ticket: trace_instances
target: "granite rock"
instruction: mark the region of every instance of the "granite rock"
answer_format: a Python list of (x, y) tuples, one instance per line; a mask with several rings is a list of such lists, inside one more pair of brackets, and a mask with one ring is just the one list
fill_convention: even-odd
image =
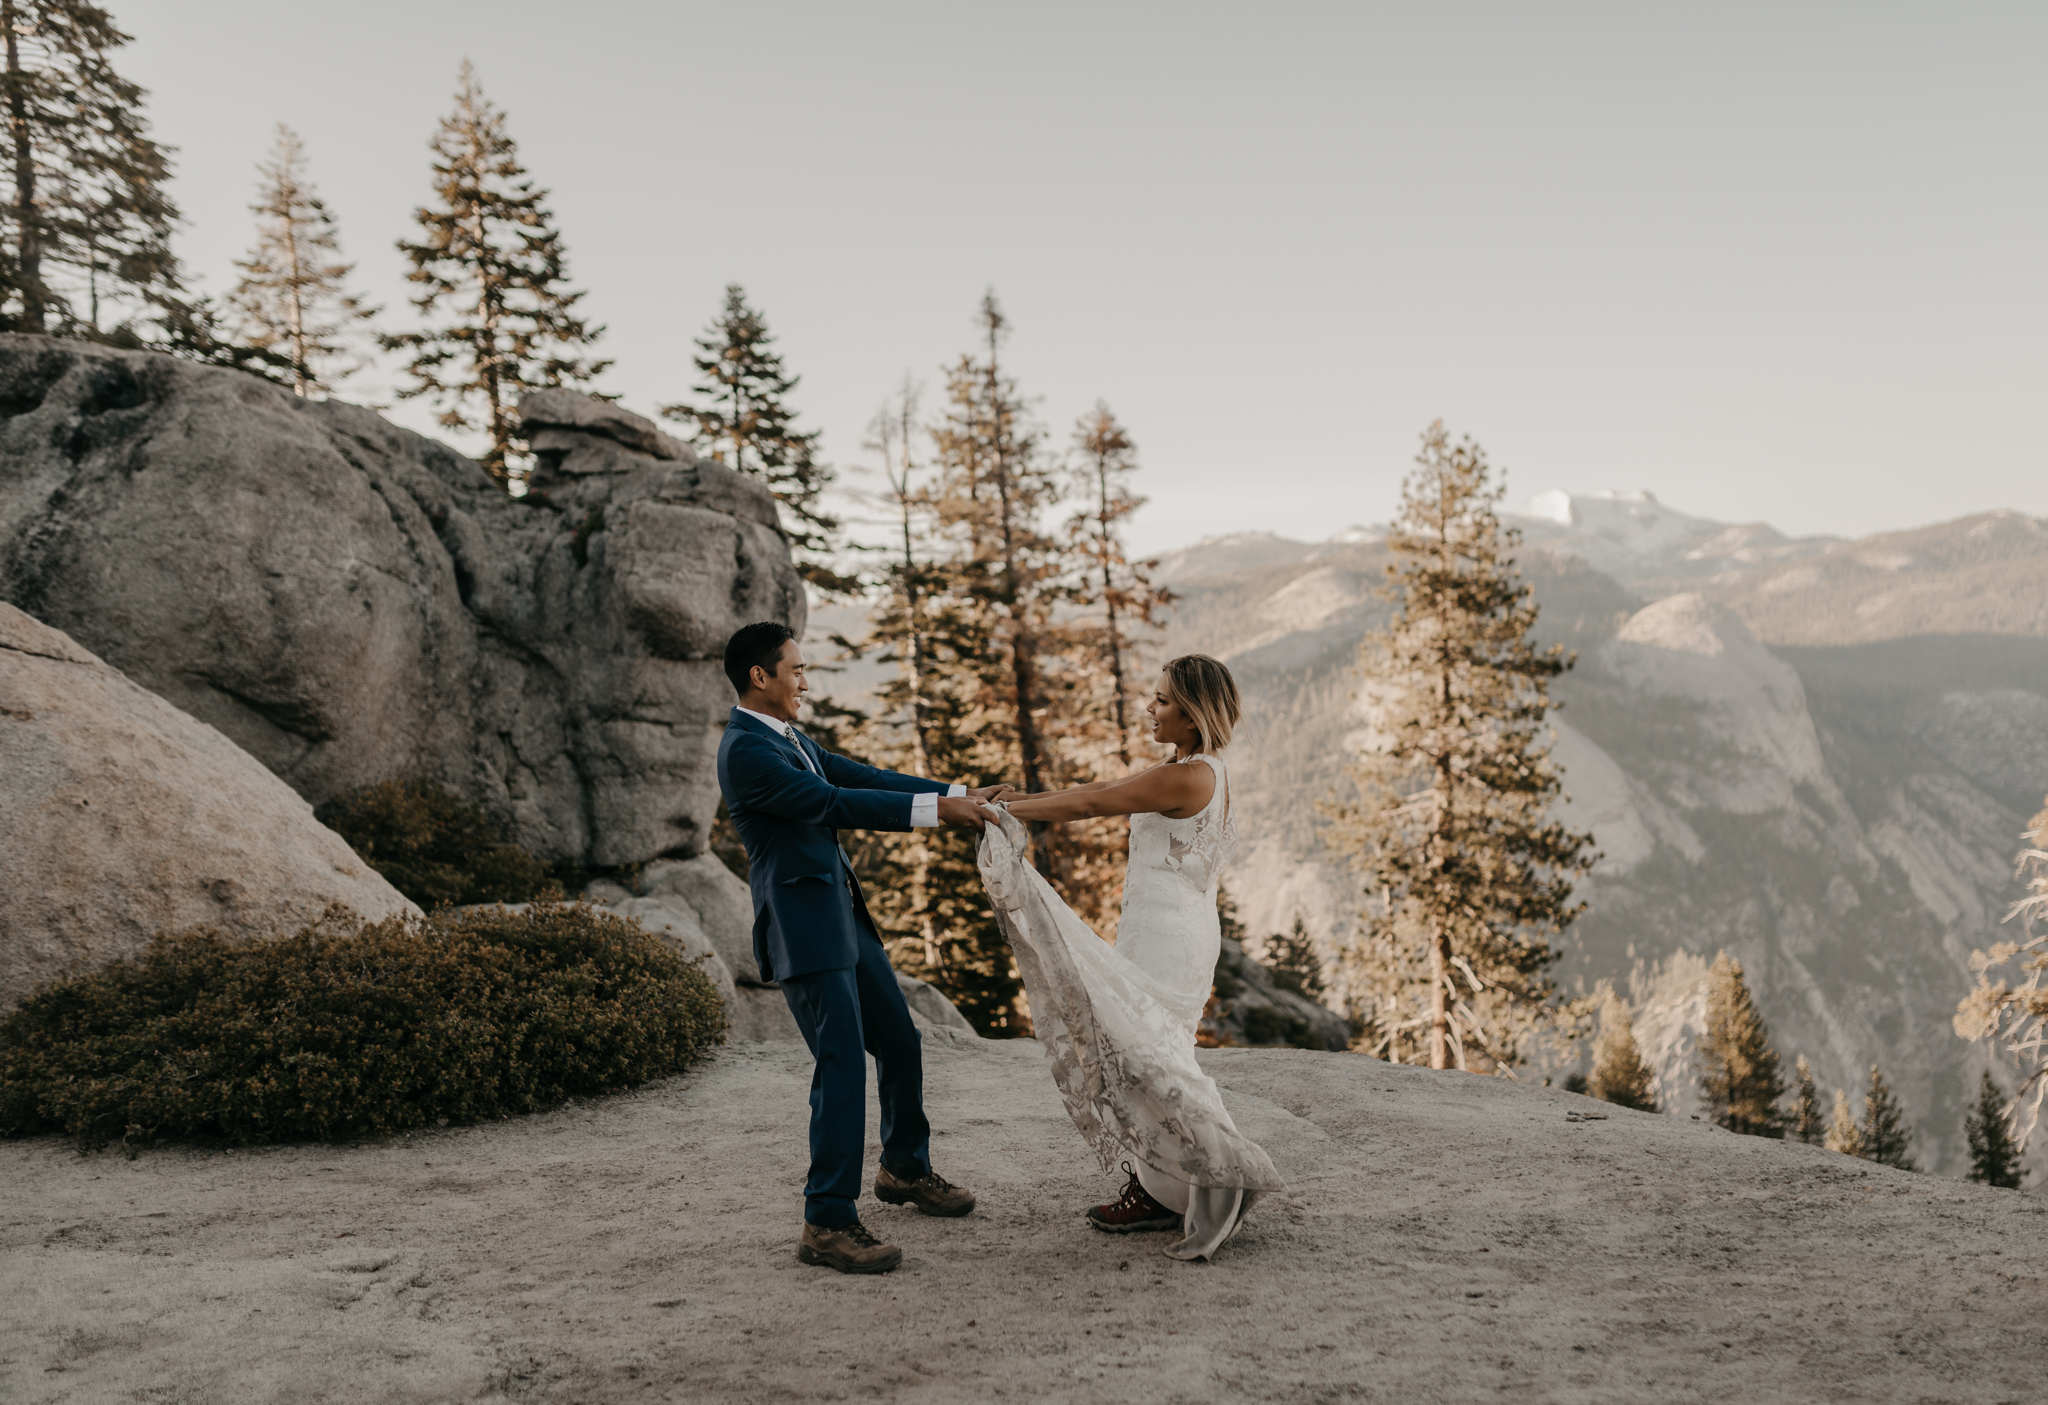
[(802, 631), (807, 607), (770, 494), (758, 482), (697, 456), (638, 415), (565, 389), (534, 391), (521, 409), (538, 464), (524, 498), (508, 497), (472, 460), (355, 405), (306, 400), (241, 372), (45, 337), (0, 334), (0, 596), (67, 632), (140, 684), (225, 734), (315, 805), (357, 785), (414, 776), (449, 786), (483, 807), (542, 860), (603, 869), (702, 853), (717, 801), (714, 748), (732, 697), (718, 662), (726, 636), (744, 622), (774, 618)]
[(142, 951), (156, 933), (207, 926), (239, 939), (284, 935), (316, 919), (333, 903), (375, 920), (416, 909), (314, 817), (308, 803), (220, 732), (133, 683), (65, 635), (0, 602), (0, 852), (10, 889), (0, 908), (0, 1012), (12, 1008), (36, 987)]

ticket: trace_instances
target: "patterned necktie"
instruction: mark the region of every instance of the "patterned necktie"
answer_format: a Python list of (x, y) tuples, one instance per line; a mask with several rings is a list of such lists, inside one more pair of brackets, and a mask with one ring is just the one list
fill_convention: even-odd
[(796, 748), (805, 766), (816, 774), (821, 774), (805, 748), (792, 724), (784, 722), (783, 727), (784, 733)]

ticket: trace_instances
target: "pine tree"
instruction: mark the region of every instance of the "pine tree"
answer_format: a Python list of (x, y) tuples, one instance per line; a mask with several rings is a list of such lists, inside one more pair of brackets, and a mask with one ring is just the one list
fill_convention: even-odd
[(1106, 716), (1115, 736), (1117, 758), (1127, 767), (1132, 761), (1131, 741), (1142, 707), (1134, 644), (1162, 627), (1161, 611), (1176, 597), (1151, 581), (1155, 560), (1131, 561), (1123, 536), (1123, 523), (1147, 500), (1133, 492), (1129, 483), (1137, 467), (1135, 444), (1105, 403), (1099, 403), (1077, 422), (1073, 440), (1080, 457), (1076, 472), (1075, 495), (1087, 505), (1069, 518), (1068, 531), (1072, 550), (1090, 564), (1074, 603), (1082, 609), (1101, 610), (1101, 621), (1090, 642), (1106, 675)]
[[(929, 466), (916, 462), (916, 396), (907, 382), (903, 394), (876, 417), (871, 447), (880, 452), (899, 539), (859, 650), (896, 665), (895, 675), (875, 690), (877, 707), (849, 737), (864, 760), (975, 785), (1009, 777), (983, 742), (978, 670), (995, 646), (991, 615), (959, 590), (957, 563), (933, 551), (944, 548)], [(959, 830), (928, 830), (856, 836), (851, 851), (895, 968), (933, 983), (988, 1038), (1028, 1033), (1019, 974), (988, 909), (975, 858), (975, 837)]]
[[(879, 708), (856, 728), (856, 746), (917, 775), (934, 775), (931, 736), (942, 702), (934, 694), (926, 620), (936, 585), (931, 564), (920, 551), (930, 510), (915, 456), (919, 390), (907, 374), (901, 392), (877, 412), (865, 447), (879, 455), (897, 539), (879, 582), (884, 590), (871, 609), (869, 636), (856, 647), (856, 653), (878, 652), (882, 662), (897, 664), (895, 676), (875, 689)], [(880, 878), (871, 909), (880, 908), (886, 943), (899, 970), (935, 972), (947, 964), (931, 883), (935, 851), (947, 837), (935, 831), (915, 830), (897, 836), (873, 835), (864, 876)]]
[(0, 0), (0, 31), (4, 31), (4, 90), (14, 187), (0, 259), (0, 329), (142, 344), (136, 320), (151, 313), (169, 323), (188, 310), (180, 301), (181, 273), (168, 238), (180, 214), (165, 189), (170, 168), (167, 150), (150, 138), (142, 107), (145, 90), (116, 73), (109, 55), (132, 38), (116, 28), (107, 9), (77, 0)]
[(693, 389), (700, 401), (660, 406), (663, 416), (694, 425), (692, 438), (720, 462), (764, 481), (793, 521), (786, 525), (801, 571), (814, 587), (829, 594), (849, 594), (860, 588), (858, 579), (835, 572), (830, 563), (840, 544), (841, 522), (823, 510), (822, 497), (836, 475), (816, 458), (820, 431), (798, 431), (787, 398), (801, 379), (787, 373), (763, 314), (748, 304), (742, 286), (733, 283), (725, 289), (725, 306), (696, 343), (700, 353), (692, 362), (702, 379)]
[(236, 262), (244, 274), (229, 302), (240, 320), (240, 339), (258, 348), (277, 353), (288, 362), (293, 389), (301, 396), (328, 392), (366, 362), (344, 335), (353, 324), (369, 320), (377, 310), (344, 288), (354, 266), (340, 260), (336, 220), (306, 178), (303, 143), (289, 127), (280, 122), (272, 159), (260, 167), (259, 202), (250, 208), (259, 217), (257, 241), (247, 259)]
[(1701, 1098), (1708, 1115), (1718, 1124), (1737, 1133), (1776, 1138), (1784, 1136), (1784, 1117), (1778, 1105), (1785, 1091), (1778, 1057), (1769, 1045), (1766, 1028), (1746, 985), (1742, 965), (1723, 950), (1710, 970), (1705, 1029), (1698, 1048), (1701, 1067)]
[[(958, 664), (958, 683), (974, 711), (982, 774), (1008, 779), (1033, 792), (1093, 781), (1116, 750), (1106, 719), (1092, 707), (1087, 640), (1072, 611), (1084, 558), (1046, 532), (1046, 516), (1060, 501), (1061, 475), (1043, 451), (1041, 435), (1000, 358), (1009, 325), (991, 292), (982, 300), (977, 321), (983, 344), (979, 354), (963, 356), (949, 372), (947, 411), (932, 431), (938, 476), (934, 499), (939, 527), (950, 548), (945, 570), (955, 630), (982, 652), (977, 658), (947, 647)], [(1119, 818), (1035, 829), (1033, 862), (1082, 918), (1108, 936), (1119, 903), (1126, 823)]]
[(415, 210), (422, 238), (397, 244), (412, 265), (407, 279), (421, 288), (412, 305), (431, 323), (421, 331), (380, 337), (384, 348), (409, 352), (411, 384), (398, 390), (399, 399), (429, 396), (443, 407), (438, 421), (450, 430), (481, 431), (489, 439), (483, 465), (508, 485), (522, 476), (515, 412), (520, 393), (532, 387), (585, 384), (611, 364), (583, 357), (604, 330), (584, 323), (575, 309), (584, 294), (567, 289), (566, 250), (546, 204), (547, 192), (535, 187), (520, 162), (503, 113), (488, 101), (465, 60), (452, 113), (442, 121), (431, 144), (436, 205)]
[(1387, 587), (1397, 612), (1364, 646), (1368, 693), (1377, 706), (1379, 740), (1352, 768), (1361, 800), (1334, 808), (1330, 845), (1361, 865), (1371, 901), (1346, 959), (1353, 987), (1366, 992), (1360, 1017), (1395, 1059), (1420, 1039), (1432, 1067), (1468, 1067), (1475, 1054), (1503, 1069), (1521, 1061), (1527, 1038), (1554, 1025), (1553, 938), (1583, 909), (1571, 901), (1574, 884), (1592, 865), (1590, 837), (1549, 818), (1561, 782), (1540, 735), (1549, 708), (1548, 683), (1571, 665), (1558, 648), (1540, 652), (1529, 640), (1537, 612), (1510, 556), (1519, 534), (1501, 527), (1495, 510), (1502, 493), (1480, 448), (1468, 439), (1453, 447), (1440, 421), (1426, 431), (1389, 544), (1395, 555)]
[(1821, 1144), (1828, 1132), (1815, 1082), (1807, 1059), (1802, 1055), (1797, 1058), (1794, 1088), (1794, 1109), (1787, 1121), (1789, 1134), (1803, 1144)]
[(1971, 1160), (1970, 1180), (1995, 1187), (2018, 1189), (2021, 1179), (2020, 1159), (2021, 1149), (2014, 1139), (2007, 1113), (2007, 1101), (1987, 1070), (1983, 1075), (1978, 1100), (1964, 1121)]
[(1919, 1168), (1909, 1153), (1914, 1131), (1906, 1124), (1903, 1112), (1877, 1065), (1873, 1063), (1870, 1069), (1863, 1116), (1859, 1128), (1860, 1155), (1867, 1159), (1904, 1170), (1915, 1171)]
[[(2035, 931), (2035, 924), (2048, 910), (2048, 809), (2044, 809), (2031, 820), (2016, 865), (2016, 876), (2028, 880), (2028, 895), (2012, 905), (2004, 920), (2021, 919), (2025, 925), (2025, 940), (1999, 943), (1971, 954), (1970, 965), (1978, 975), (1977, 985), (1959, 1004), (1952, 1024), (1962, 1039), (2002, 1042), (2003, 1053), (2018, 1062), (2023, 1078), (2012, 1102), (2016, 1137), (2023, 1144), (2032, 1136), (2048, 1094), (2048, 931)], [(2012, 978), (1991, 979), (1990, 972), (2009, 963), (2017, 966)]]
[[(980, 307), (981, 347), (949, 368), (945, 411), (929, 432), (934, 453), (929, 465), (912, 464), (914, 411), (900, 400), (884, 416), (873, 441), (884, 457), (895, 534), (901, 539), (862, 647), (897, 665), (857, 743), (886, 764), (923, 765), (926, 773), (974, 785), (1003, 780), (1034, 790), (1056, 789), (1118, 772), (1116, 737), (1101, 700), (1087, 632), (1076, 611), (1083, 581), (1100, 558), (1047, 532), (1047, 518), (1060, 501), (1061, 477), (1001, 360), (1007, 321), (990, 294)], [(985, 1035), (1015, 1034), (1030, 1028), (1016, 968), (988, 914), (969, 835), (928, 833), (864, 838), (857, 856), (894, 962), (945, 991)], [(1111, 939), (1120, 901), (1125, 823), (1109, 819), (1038, 830), (1033, 861), (1080, 916)]]
[(1847, 1093), (1837, 1088), (1824, 1142), (1826, 1149), (1850, 1156), (1863, 1156), (1861, 1132)]
[(1304, 915), (1297, 913), (1289, 933), (1271, 933), (1263, 942), (1262, 963), (1272, 975), (1276, 984), (1312, 1000), (1320, 1000), (1325, 992), (1325, 981), (1320, 954), (1308, 931)]
[(1660, 1111), (1654, 1095), (1654, 1075), (1642, 1058), (1627, 1010), (1615, 993), (1609, 988), (1602, 1003), (1600, 1031), (1594, 1050), (1594, 1061), (1587, 1087), (1591, 1096), (1625, 1107), (1650, 1112)]

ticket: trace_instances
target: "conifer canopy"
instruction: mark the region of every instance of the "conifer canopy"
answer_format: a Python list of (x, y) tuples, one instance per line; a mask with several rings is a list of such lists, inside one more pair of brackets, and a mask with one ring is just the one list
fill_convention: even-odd
[(1788, 1120), (1788, 1133), (1805, 1144), (1823, 1144), (1827, 1134), (1827, 1127), (1816, 1085), (1807, 1059), (1802, 1055), (1797, 1059), (1794, 1089), (1794, 1108)]
[(1701, 1096), (1706, 1112), (1717, 1124), (1737, 1133), (1777, 1138), (1784, 1136), (1784, 1116), (1778, 1105), (1785, 1091), (1779, 1060), (1769, 1043), (1766, 1028), (1747, 987), (1741, 963), (1722, 951), (1710, 971), (1705, 1030), (1698, 1049), (1701, 1071)]
[(139, 320), (150, 314), (167, 323), (189, 322), (191, 309), (179, 301), (181, 274), (168, 240), (180, 213), (164, 188), (170, 174), (169, 150), (153, 140), (142, 109), (144, 90), (115, 71), (110, 54), (130, 41), (103, 7), (74, 0), (0, 0), (0, 30), (4, 30), (4, 106), (13, 189), (0, 248), (0, 330), (55, 334), (143, 345)]
[(1825, 1149), (1846, 1155), (1862, 1157), (1863, 1153), (1861, 1131), (1846, 1090), (1836, 1089), (1824, 1141)]
[(1366, 688), (1378, 738), (1353, 767), (1358, 801), (1332, 806), (1331, 849), (1351, 856), (1362, 872), (1367, 900), (1361, 934), (1346, 951), (1347, 976), (1360, 997), (1368, 1047), (1398, 1061), (1423, 1051), (1432, 1067), (1520, 1063), (1527, 1038), (1555, 1023), (1552, 939), (1583, 910), (1572, 898), (1574, 884), (1592, 866), (1591, 837), (1550, 818), (1562, 784), (1547, 747), (1548, 683), (1572, 664), (1559, 647), (1539, 650), (1530, 637), (1538, 612), (1512, 561), (1518, 533), (1500, 526), (1496, 509), (1503, 490), (1479, 446), (1467, 439), (1454, 446), (1440, 421), (1426, 429), (1390, 541), (1395, 557), (1387, 588), (1396, 613), (1364, 646)]
[(2020, 1149), (2012, 1133), (2007, 1100), (1987, 1069), (1982, 1076), (1978, 1099), (1965, 1118), (1965, 1130), (1971, 1159), (1970, 1180), (1995, 1187), (2018, 1188), (2021, 1180)]
[(762, 480), (786, 511), (785, 527), (799, 558), (799, 567), (813, 586), (835, 594), (853, 590), (858, 583), (831, 570), (830, 557), (839, 545), (841, 522), (825, 511), (821, 497), (835, 476), (817, 457), (819, 431), (798, 431), (788, 398), (801, 379), (788, 373), (762, 313), (749, 305), (740, 284), (726, 287), (724, 308), (696, 344), (700, 353), (692, 361), (702, 380), (693, 388), (698, 401), (660, 406), (663, 416), (693, 424), (692, 439), (720, 462)]
[(1641, 1056), (1626, 1006), (1610, 988), (1602, 1001), (1600, 1031), (1595, 1046), (1593, 1065), (1587, 1088), (1589, 1095), (1621, 1106), (1648, 1112), (1660, 1110), (1654, 1094), (1654, 1074)]
[(347, 337), (351, 325), (372, 318), (377, 311), (344, 287), (354, 267), (340, 259), (337, 222), (308, 180), (303, 144), (290, 128), (280, 122), (272, 157), (259, 167), (259, 201), (250, 208), (259, 217), (257, 242), (245, 259), (236, 262), (243, 275), (230, 301), (244, 343), (278, 355), (287, 363), (294, 391), (302, 396), (326, 392), (363, 366), (365, 359)]
[(1870, 1067), (1863, 1114), (1858, 1129), (1858, 1156), (1900, 1169), (1915, 1171), (1919, 1169), (1910, 1152), (1913, 1130), (1906, 1124), (1902, 1110), (1876, 1063)]
[(611, 365), (583, 355), (604, 330), (585, 323), (575, 309), (584, 294), (567, 288), (566, 250), (545, 199), (521, 164), (503, 112), (489, 102), (465, 60), (452, 113), (442, 120), (430, 145), (435, 203), (415, 210), (421, 238), (397, 243), (412, 266), (407, 278), (421, 290), (411, 301), (427, 324), (420, 330), (380, 337), (384, 348), (411, 353), (399, 398), (429, 397), (442, 407), (438, 422), (449, 429), (482, 432), (489, 443), (482, 463), (493, 476), (508, 484), (520, 477), (515, 409), (524, 389), (585, 383)]

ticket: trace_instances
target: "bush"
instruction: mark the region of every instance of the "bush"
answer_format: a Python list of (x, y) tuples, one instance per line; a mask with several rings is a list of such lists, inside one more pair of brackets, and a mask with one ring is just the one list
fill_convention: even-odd
[(132, 1148), (166, 1138), (212, 1139), (234, 1144), (345, 1140), (534, 1111), (572, 1095), (606, 1092), (683, 1070), (724, 1037), (726, 1020), (718, 990), (696, 965), (630, 921), (587, 906), (542, 902), (522, 914), (496, 907), (366, 924), (340, 907), (294, 935), (233, 946), (211, 928), (157, 938), (143, 956), (42, 988), (0, 1024), (0, 1135), (64, 1132), (88, 1150), (119, 1139)]
[(360, 788), (332, 799), (316, 811), (317, 818), (340, 834), (363, 860), (405, 896), (425, 909), (444, 904), (472, 904), (526, 901), (540, 891), (549, 879), (545, 867), (525, 850), (509, 843), (484, 811), (450, 791), (424, 781), (393, 781)]

